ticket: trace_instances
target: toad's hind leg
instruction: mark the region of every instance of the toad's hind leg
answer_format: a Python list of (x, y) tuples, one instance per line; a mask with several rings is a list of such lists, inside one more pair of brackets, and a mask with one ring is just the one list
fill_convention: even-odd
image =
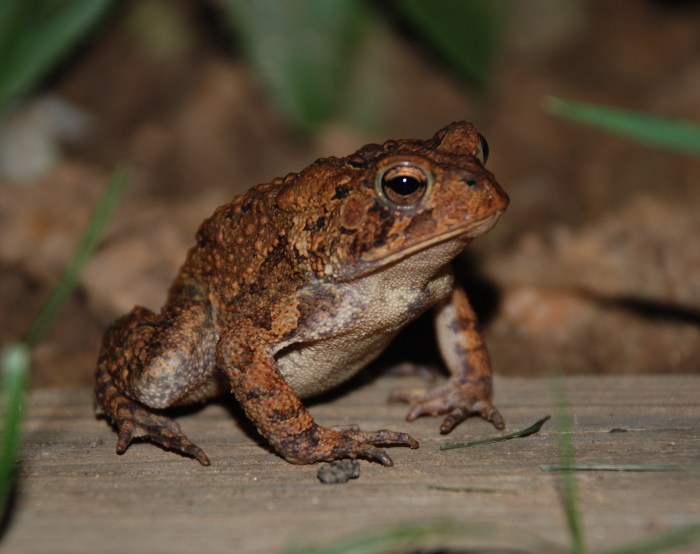
[(136, 307), (130, 313), (116, 321), (105, 333), (96, 371), (96, 410), (107, 417), (118, 430), (117, 453), (123, 453), (134, 438), (139, 437), (165, 448), (194, 458), (204, 465), (209, 465), (209, 460), (205, 453), (184, 435), (175, 421), (156, 412), (161, 409), (204, 399), (208, 393), (214, 393), (216, 371), (213, 358), (216, 342), (216, 333), (205, 305), (193, 304), (175, 314), (166, 313), (158, 315), (144, 308)]

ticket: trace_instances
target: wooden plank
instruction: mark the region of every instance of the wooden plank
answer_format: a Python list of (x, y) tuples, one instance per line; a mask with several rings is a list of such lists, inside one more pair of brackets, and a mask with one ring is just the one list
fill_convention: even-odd
[[(19, 493), (2, 545), (10, 553), (153, 552), (278, 552), (291, 545), (324, 543), (398, 522), (447, 520), (496, 529), (497, 537), (476, 537), (475, 544), (514, 545), (535, 552), (545, 551), (542, 542), (565, 547), (568, 540), (558, 489), (559, 476), (542, 472), (538, 465), (558, 463), (557, 435), (550, 421), (537, 436), (463, 450), (439, 452), (438, 445), (446, 440), (437, 433), (438, 419), (425, 418), (410, 424), (402, 421), (407, 407), (384, 402), (393, 387), (416, 384), (417, 380), (385, 377), (311, 408), (321, 424), (357, 423), (367, 429), (384, 427), (410, 431), (421, 443), (420, 450), (392, 449), (393, 468), (362, 462), (360, 478), (345, 485), (322, 485), (316, 478), (317, 467), (291, 466), (262, 445), (236, 409), (225, 403), (211, 405), (178, 418), (187, 434), (207, 452), (213, 463), (209, 468), (146, 444), (133, 445), (123, 457), (114, 454), (115, 435), (105, 422), (92, 418), (92, 397), (89, 390), (38, 390), (31, 392), (25, 427)], [(700, 465), (700, 376), (619, 376), (569, 378), (568, 389), (578, 463)], [(700, 521), (700, 474), (697, 470), (678, 473), (578, 473), (587, 542), (595, 551), (677, 526)], [(506, 418), (509, 430), (524, 428), (552, 410), (551, 382), (545, 379), (498, 378), (496, 402)], [(462, 440), (494, 435), (495, 431), (484, 422), (473, 420), (459, 426), (449, 439)], [(432, 486), (465, 490), (435, 490)], [(609, 433), (615, 427), (628, 432)]]

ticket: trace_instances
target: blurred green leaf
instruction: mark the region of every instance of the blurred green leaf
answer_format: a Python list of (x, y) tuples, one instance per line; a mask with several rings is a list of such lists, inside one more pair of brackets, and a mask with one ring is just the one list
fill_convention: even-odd
[(488, 0), (395, 0), (394, 5), (429, 42), (451, 64), (476, 86), (483, 87), (487, 84), (490, 73), (500, 29), (500, 10), (499, 3)]
[(687, 121), (671, 119), (649, 114), (617, 109), (594, 104), (574, 102), (553, 97), (546, 97), (543, 101), (543, 109), (549, 113), (578, 122), (604, 129), (641, 142), (664, 147), (679, 151), (684, 151), (700, 157), (700, 124)]
[(0, 352), (0, 415), (2, 423), (2, 428), (0, 434), (0, 494), (0, 519), (3, 519), (12, 485), (12, 476), (19, 443), (22, 401), (27, 379), (30, 358), (29, 349), (23, 344), (16, 343), (9, 346)]
[(22, 20), (26, 11), (26, 7), (27, 3), (20, 0), (5, 0), (0, 3), (0, 53), (4, 53), (8, 51), (8, 46), (15, 35), (17, 30), (21, 25)]
[(29, 92), (75, 44), (81, 38), (91, 29), (111, 4), (113, 0), (1, 0), (0, 5), (0, 109)]
[(334, 114), (350, 74), (354, 51), (362, 35), (364, 6), (363, 0), (262, 0), (220, 0), (227, 22), (238, 34), (243, 48), (251, 62), (270, 90), (277, 104), (286, 113), (292, 124), (302, 131), (308, 131)]

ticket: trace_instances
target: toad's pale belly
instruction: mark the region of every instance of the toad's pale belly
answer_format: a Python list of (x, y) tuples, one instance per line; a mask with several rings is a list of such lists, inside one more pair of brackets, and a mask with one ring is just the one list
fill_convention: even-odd
[[(327, 312), (311, 318), (289, 343), (279, 345), (274, 353), (278, 369), (300, 397), (307, 397), (324, 392), (349, 379), (381, 353), (402, 327), (419, 316), (428, 308), (445, 299), (453, 288), (454, 278), (450, 265), (440, 264), (442, 256), (432, 251), (415, 255), (410, 266), (399, 263), (393, 268), (384, 268), (382, 272), (372, 274), (350, 283), (329, 285), (336, 300)], [(412, 266), (422, 263), (435, 264), (436, 270), (428, 280), (415, 278), (418, 273)]]
[(351, 336), (331, 338), (307, 345), (296, 345), (283, 351), (278, 359), (278, 368), (287, 381), (301, 398), (307, 398), (331, 389), (352, 377), (382, 352), (396, 333), (362, 337)]

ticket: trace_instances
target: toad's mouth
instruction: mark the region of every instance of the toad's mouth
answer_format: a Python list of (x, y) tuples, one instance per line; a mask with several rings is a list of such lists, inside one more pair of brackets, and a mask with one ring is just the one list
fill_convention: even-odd
[(351, 275), (341, 275), (339, 280), (344, 281), (367, 274), (405, 259), (436, 246), (457, 239), (457, 246), (454, 256), (458, 254), (474, 239), (488, 232), (496, 223), (505, 210), (499, 210), (483, 219), (463, 226), (458, 227), (451, 231), (432, 236), (404, 248), (399, 251), (366, 261), (357, 265)]

